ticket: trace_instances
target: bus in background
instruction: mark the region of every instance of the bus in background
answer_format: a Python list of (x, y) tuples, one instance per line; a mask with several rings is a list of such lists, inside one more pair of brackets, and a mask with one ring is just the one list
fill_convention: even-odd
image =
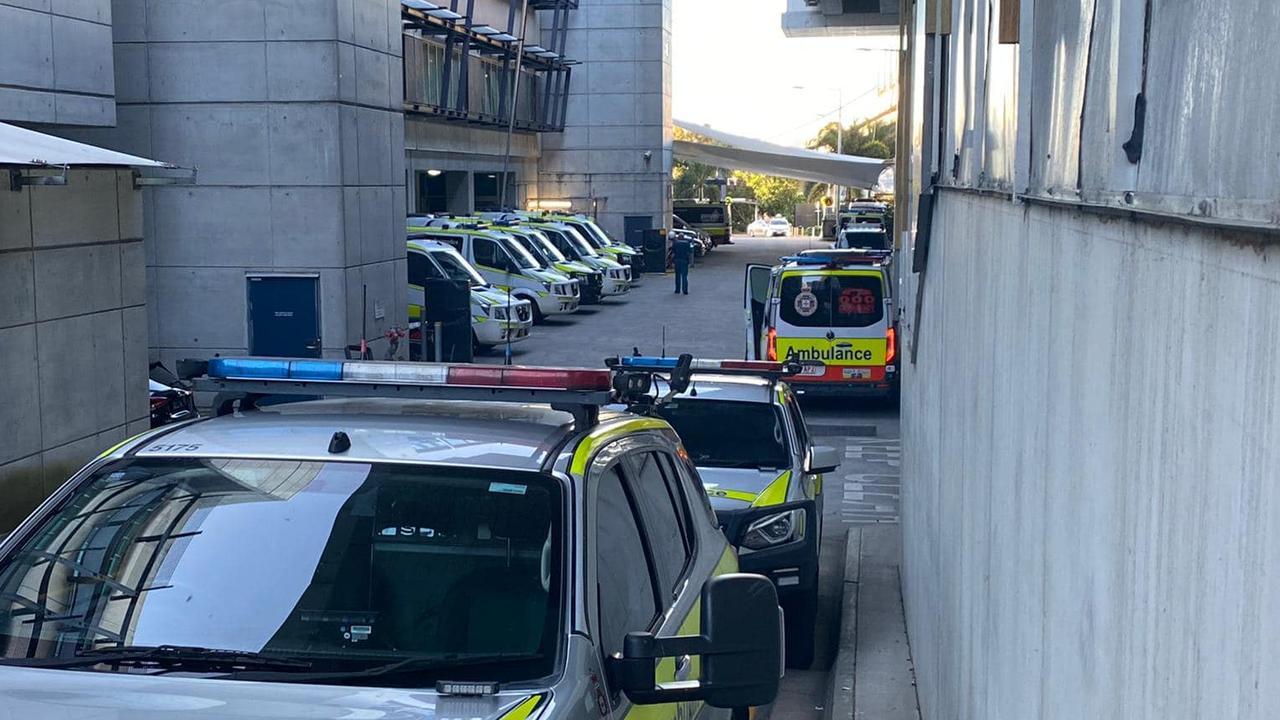
[(689, 225), (707, 234), (715, 245), (728, 244), (731, 239), (731, 210), (730, 203), (723, 201), (686, 200), (674, 200), (673, 207), (673, 214)]

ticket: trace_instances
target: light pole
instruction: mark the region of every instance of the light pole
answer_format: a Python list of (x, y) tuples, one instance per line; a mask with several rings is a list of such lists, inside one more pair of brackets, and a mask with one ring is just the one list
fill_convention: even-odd
[[(818, 89), (832, 90), (836, 91), (838, 97), (837, 120), (836, 143), (836, 151), (837, 155), (842, 155), (843, 121), (843, 89), (839, 87), (834, 88), (820, 88)], [(842, 205), (843, 185), (837, 185), (835, 189), (835, 205), (838, 213)], [(812, 89), (804, 86), (796, 86), (793, 89), (804, 91)]]

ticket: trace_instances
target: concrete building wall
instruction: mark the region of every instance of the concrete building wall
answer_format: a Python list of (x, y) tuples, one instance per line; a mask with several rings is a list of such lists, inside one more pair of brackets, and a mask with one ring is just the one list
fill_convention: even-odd
[[(929, 227), (915, 227), (914, 192), (901, 192), (898, 216), (910, 241), (902, 270), (903, 406), (903, 591), (922, 707), (928, 719), (1280, 717), (1280, 688), (1270, 681), (1280, 667), (1280, 584), (1275, 573), (1280, 536), (1280, 387), (1274, 369), (1280, 357), (1276, 139), (1263, 130), (1278, 101), (1264, 79), (1280, 53), (1270, 40), (1280, 23), (1274, 4), (1252, 0), (1146, 3), (1100, 0), (1084, 5), (1022, 0), (1020, 24), (1000, 31), (1004, 0), (916, 4), (902, 104), (920, 123), (903, 129), (919, 153), (902, 166), (935, 202)], [(927, 11), (946, 5), (953, 9), (941, 34)]]
[(112, 57), (112, 16), (110, 0), (0, 0), (0, 121), (65, 125), (112, 125), (115, 121), (115, 82)]
[(8, 530), (89, 459), (103, 449), (149, 427), (146, 297), (141, 192), (134, 188), (129, 170), (70, 170), (66, 186), (34, 186), (17, 191), (0, 190), (0, 425), (6, 429), (0, 435), (0, 532)]
[(906, 377), (903, 408), (904, 594), (924, 716), (956, 719), (1228, 717), (1259, 720), (1280, 716), (1280, 687), (1270, 680), (1280, 668), (1280, 490), (1280, 380), (1280, 268), (1275, 245), (1257, 236), (1124, 221), (944, 190), (936, 210), (932, 254), (922, 302), (918, 359)]
[(247, 274), (312, 273), (319, 275), (321, 334), (325, 356), (340, 355), (344, 346), (359, 341), (363, 325), (374, 339), (387, 327), (407, 324), (402, 217), (405, 206), (399, 3), (392, 0), (285, 0), (208, 3), (191, 0), (114, 0), (115, 59), (119, 84), (119, 127), (78, 134), (80, 139), (198, 169), (196, 186), (155, 187), (146, 197), (152, 353), (167, 362), (183, 357), (248, 351)]
[[(451, 211), (467, 212), (475, 209), (473, 193), (475, 174), (501, 173), (503, 166), (503, 153), (506, 147), (506, 131), (499, 128), (485, 128), (426, 119), (406, 114), (405, 134), (407, 205), (411, 211), (424, 211), (417, 204), (418, 174), (431, 170), (467, 173), (465, 180), (450, 197), (461, 203)], [(507, 171), (514, 174), (516, 193), (507, 203), (512, 206), (523, 206), (531, 194), (531, 189), (536, 179), (540, 147), (538, 134), (516, 132), (512, 136), (511, 161)]]
[(531, 196), (541, 199), (573, 201), (576, 210), (595, 212), (607, 232), (621, 239), (626, 216), (650, 216), (654, 228), (670, 224), (671, 120), (671, 0), (619, 2), (612, 0), (583, 0), (578, 10), (570, 14), (565, 56), (585, 63), (573, 69), (564, 132), (544, 134), (538, 181)]

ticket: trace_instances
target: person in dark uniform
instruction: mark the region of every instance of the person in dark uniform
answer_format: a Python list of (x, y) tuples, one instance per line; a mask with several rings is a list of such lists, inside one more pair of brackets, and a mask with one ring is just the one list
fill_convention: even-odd
[(693, 253), (692, 242), (682, 233), (672, 241), (672, 252), (675, 277), (675, 293), (688, 295), (688, 270)]

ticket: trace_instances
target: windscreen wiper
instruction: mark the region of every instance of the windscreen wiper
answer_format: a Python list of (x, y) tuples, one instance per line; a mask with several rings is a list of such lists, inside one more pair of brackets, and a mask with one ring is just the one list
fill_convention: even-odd
[(499, 664), (537, 660), (542, 658), (542, 654), (514, 653), (486, 653), (482, 654), (456, 655), (441, 657), (411, 657), (389, 663), (352, 671), (297, 673), (246, 670), (232, 674), (232, 679), (265, 682), (342, 683), (360, 681), (372, 678), (476, 665)]
[(167, 670), (188, 669), (195, 671), (290, 670), (296, 672), (309, 670), (313, 664), (309, 661), (266, 655), (256, 652), (170, 645), (152, 646), (133, 646), (127, 645), (86, 651), (69, 657), (35, 658), (0, 658), (0, 664), (49, 669), (66, 669), (104, 664), (117, 665), (150, 666)]

